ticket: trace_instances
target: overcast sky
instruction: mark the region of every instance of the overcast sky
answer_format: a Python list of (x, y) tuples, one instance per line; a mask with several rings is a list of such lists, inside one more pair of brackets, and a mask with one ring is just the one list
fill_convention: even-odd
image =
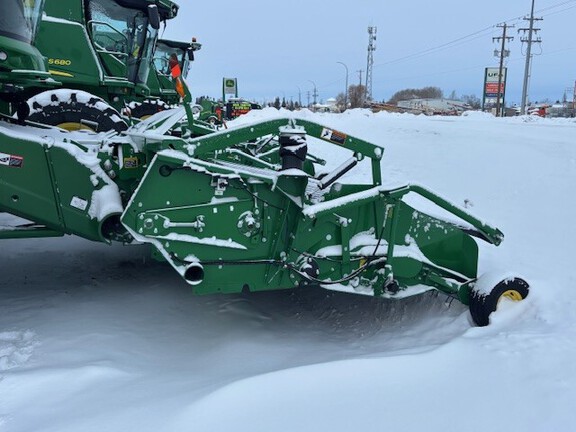
[[(191, 69), (188, 81), (195, 96), (206, 95), (217, 97), (221, 94), (221, 83), (224, 76), (238, 78), (240, 96), (259, 101), (277, 96), (296, 101), (299, 96), (304, 104), (316, 84), (321, 101), (345, 91), (346, 69), (339, 61), (348, 67), (350, 84), (359, 82), (358, 70), (363, 70), (363, 79), (367, 64), (368, 26), (378, 27), (373, 72), (373, 96), (375, 100), (389, 99), (399, 89), (435, 86), (441, 88), (447, 97), (452, 92), (482, 96), (484, 68), (499, 66), (493, 50), (501, 47), (491, 39), (502, 35), (502, 29), (495, 25), (505, 23), (516, 26), (507, 31), (515, 39), (509, 43), (507, 102), (520, 104), (525, 64), (524, 49), (518, 29), (528, 27), (528, 22), (521, 19), (530, 13), (531, 0), (485, 0), (481, 1), (439, 0), (386, 1), (382, 0), (294, 0), (280, 2), (265, 0), (199, 2), (195, 0), (179, 0), (180, 15), (169, 23), (161, 37), (186, 41), (194, 35), (203, 45)], [(529, 94), (531, 101), (562, 99), (564, 92), (568, 91), (570, 101), (576, 75), (576, 42), (573, 30), (576, 20), (576, 0), (536, 0), (535, 16), (544, 20), (536, 22), (543, 43), (533, 46), (533, 63)]]

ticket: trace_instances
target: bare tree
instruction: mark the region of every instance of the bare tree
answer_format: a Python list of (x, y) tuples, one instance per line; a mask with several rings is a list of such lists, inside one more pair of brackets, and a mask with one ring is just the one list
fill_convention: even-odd
[(462, 95), (461, 100), (467, 104), (473, 109), (480, 109), (481, 107), (481, 100), (475, 95)]
[(401, 90), (395, 93), (390, 99), (387, 103), (395, 104), (401, 100), (418, 99), (422, 98), (431, 99), (443, 98), (443, 91), (439, 88), (430, 86), (419, 89), (407, 89)]
[(338, 108), (340, 112), (342, 112), (346, 110), (348, 108), (345, 106), (346, 100), (344, 93), (339, 93), (336, 97), (336, 105)]
[(364, 106), (365, 98), (366, 87), (360, 84), (358, 85), (349, 85), (349, 100), (350, 108), (358, 108)]

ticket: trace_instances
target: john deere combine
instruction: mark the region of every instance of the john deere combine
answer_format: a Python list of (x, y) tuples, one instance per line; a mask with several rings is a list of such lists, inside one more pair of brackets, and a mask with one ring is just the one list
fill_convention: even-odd
[[(29, 17), (28, 22), (39, 27), (35, 45), (46, 59), (46, 64), (40, 59), (29, 67), (54, 79), (42, 83), (33, 75), (33, 80), (26, 81), (26, 91), (18, 94), (19, 98), (14, 105), (20, 108), (20, 113), (26, 113), (22, 103), (27, 100), (30, 110), (26, 118), (32, 121), (61, 126), (67, 129), (122, 130), (128, 127), (116, 111), (121, 111), (130, 102), (139, 102), (139, 111), (142, 116), (157, 112), (158, 104), (148, 103), (151, 92), (147, 84), (152, 64), (152, 56), (161, 23), (176, 16), (178, 9), (176, 4), (168, 0), (45, 0), (9, 0), (0, 6), (0, 11), (12, 16), (22, 12)], [(56, 79), (72, 92), (56, 89)], [(40, 21), (42, 7), (44, 14)]]
[[(382, 186), (381, 161), (385, 149), (343, 132), (308, 121), (289, 118), (269, 120), (193, 138), (190, 128), (194, 123), (188, 103), (179, 108), (161, 112), (121, 133), (96, 134), (64, 132), (60, 129), (20, 124), (11, 119), (0, 122), (0, 210), (27, 219), (32, 223), (0, 231), (0, 238), (28, 238), (71, 234), (102, 242), (148, 242), (159, 257), (164, 260), (199, 294), (285, 289), (301, 285), (319, 285), (332, 289), (395, 299), (436, 289), (467, 304), (477, 325), (485, 325), (501, 297), (520, 300), (528, 294), (528, 284), (517, 276), (500, 280), (478, 278), (478, 239), (498, 246), (504, 235), (423, 187), (411, 185), (390, 189)], [(348, 150), (349, 158), (329, 174), (317, 178), (305, 173), (304, 164), (310, 143)], [(416, 195), (451, 214), (450, 220), (434, 217), (411, 207), (403, 198), (409, 194)], [(237, 149), (247, 145), (262, 147), (273, 141), (279, 162), (278, 166), (256, 155), (247, 163), (248, 154)], [(346, 184), (340, 178), (361, 163), (369, 163), (372, 176), (371, 184)], [(176, 62), (169, 65), (179, 92), (188, 99)], [(189, 122), (181, 122), (186, 113)]]

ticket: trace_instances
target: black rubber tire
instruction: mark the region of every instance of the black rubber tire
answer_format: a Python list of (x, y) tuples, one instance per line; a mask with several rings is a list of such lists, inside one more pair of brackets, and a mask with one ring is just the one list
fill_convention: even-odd
[(119, 132), (126, 130), (128, 126), (124, 121), (118, 111), (102, 99), (87, 92), (76, 90), (50, 90), (32, 97), (27, 101), (31, 111), (27, 119), (34, 122), (55, 126), (59, 126), (71, 130), (63, 125), (78, 125), (79, 128), (92, 130), (96, 132), (105, 132), (113, 130)]
[(132, 117), (140, 119), (144, 119), (159, 112), (172, 108), (167, 103), (161, 100), (151, 99), (147, 99), (141, 102), (133, 102), (129, 104), (129, 107)]
[(510, 278), (499, 282), (489, 293), (481, 292), (473, 287), (470, 292), (470, 300), (469, 307), (472, 318), (474, 322), (477, 326), (487, 326), (490, 322), (490, 316), (497, 308), (499, 301), (505, 297), (518, 301), (525, 299), (529, 293), (529, 286), (527, 282), (520, 278)]

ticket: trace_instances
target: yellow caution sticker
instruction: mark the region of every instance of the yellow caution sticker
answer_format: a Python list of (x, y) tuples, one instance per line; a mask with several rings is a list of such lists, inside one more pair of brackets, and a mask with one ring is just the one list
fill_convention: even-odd
[(127, 157), (123, 159), (123, 167), (129, 169), (139, 168), (138, 167), (139, 165), (137, 157)]

